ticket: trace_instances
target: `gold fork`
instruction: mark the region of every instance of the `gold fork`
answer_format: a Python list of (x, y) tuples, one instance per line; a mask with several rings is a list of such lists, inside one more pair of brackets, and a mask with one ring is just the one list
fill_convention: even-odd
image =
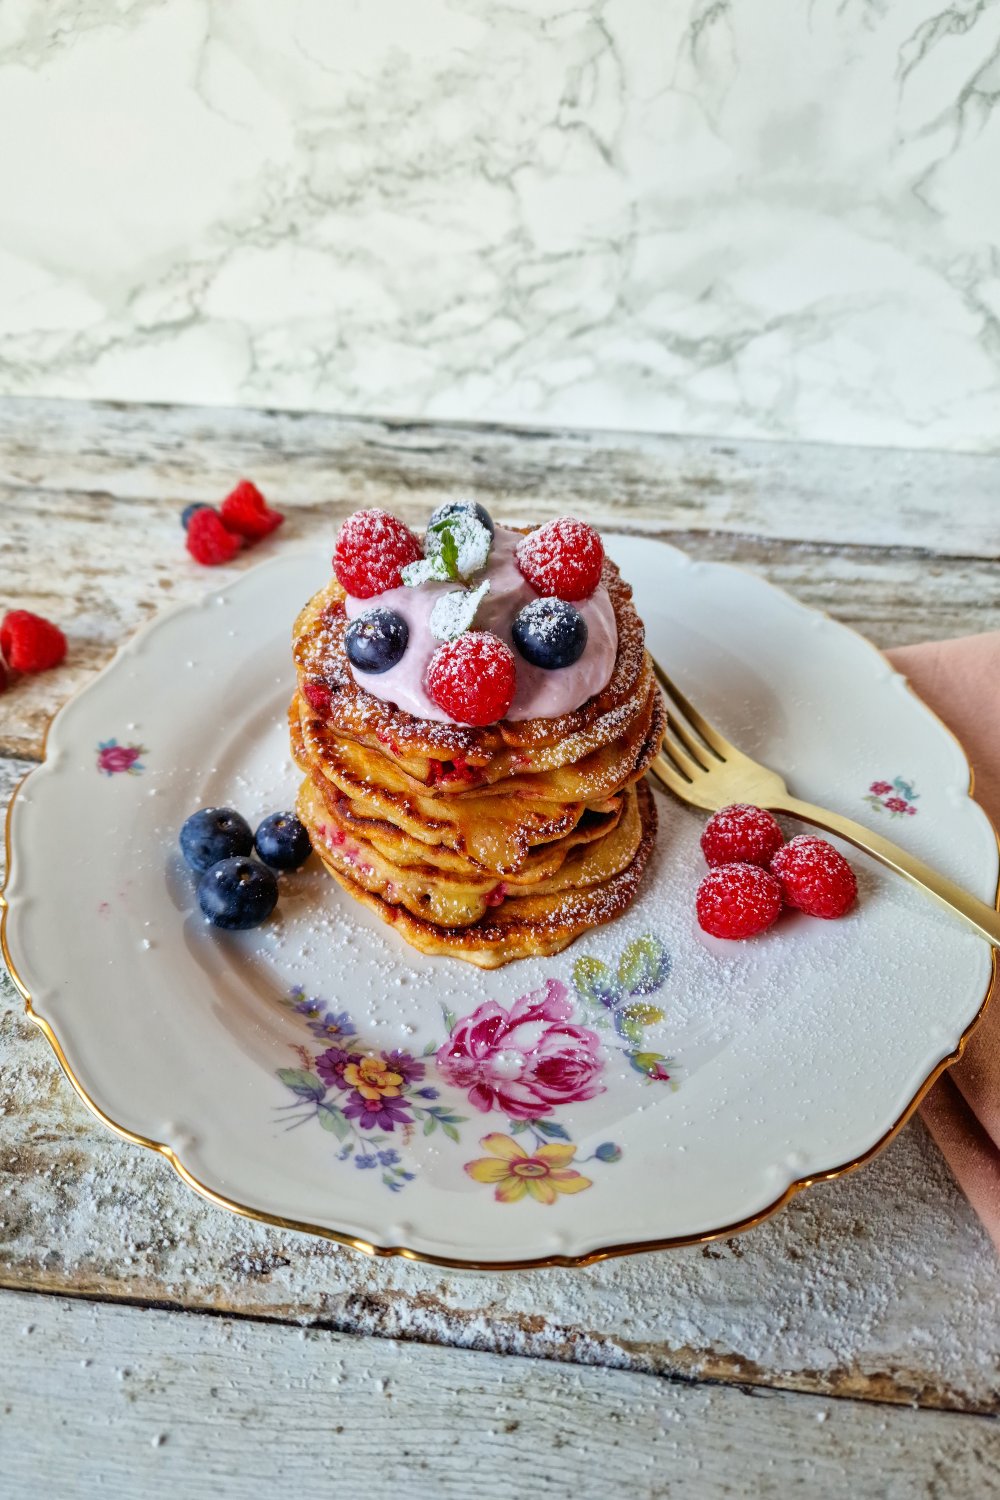
[(796, 818), (840, 837), (912, 882), (970, 924), (995, 947), (1000, 948), (1000, 913), (890, 840), (842, 815), (791, 796), (781, 776), (737, 749), (695, 709), (654, 659), (653, 664), (667, 703), (668, 725), (661, 753), (652, 763), (649, 770), (683, 802), (711, 811), (739, 802), (748, 803)]

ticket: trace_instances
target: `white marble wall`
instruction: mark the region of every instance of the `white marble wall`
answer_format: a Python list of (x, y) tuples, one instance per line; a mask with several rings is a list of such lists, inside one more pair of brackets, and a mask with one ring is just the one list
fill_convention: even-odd
[(989, 449), (1000, 441), (1000, 107), (1000, 3), (990, 0), (814, 0), (194, 0), (0, 0), (0, 389), (6, 392), (272, 404), (356, 411)]

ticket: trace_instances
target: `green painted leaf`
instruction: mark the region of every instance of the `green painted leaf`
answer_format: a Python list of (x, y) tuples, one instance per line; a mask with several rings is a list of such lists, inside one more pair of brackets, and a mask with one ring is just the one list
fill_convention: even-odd
[(447, 1137), (458, 1144), (460, 1138), (458, 1130), (450, 1123), (442, 1122), (441, 1127)]
[(552, 1121), (541, 1119), (532, 1122), (536, 1130), (545, 1137), (567, 1141), (571, 1139), (564, 1127)]
[(639, 1045), (642, 1039), (641, 1027), (626, 1014), (619, 1014), (616, 1018), (616, 1028), (619, 1035), (634, 1047)]
[(423, 1135), (427, 1136), (433, 1133), (437, 1126), (437, 1121), (435, 1117), (429, 1114), (425, 1119), (423, 1129)]
[(516, 1135), (522, 1133), (528, 1129), (528, 1122), (521, 1120), (516, 1121), (508, 1121), (509, 1130), (512, 1135)]
[(572, 972), (572, 979), (577, 992), (583, 999), (603, 1007), (608, 1005), (618, 995), (618, 988), (608, 968), (601, 960), (588, 956), (583, 956), (575, 962)]
[(317, 1074), (307, 1070), (285, 1068), (277, 1070), (277, 1075), (281, 1081), (299, 1097), (318, 1100), (322, 1099), (326, 1092), (326, 1086)]
[(443, 1013), (445, 1025), (448, 1031), (449, 1035), (453, 1032), (457, 1022), (457, 1018), (455, 1012), (444, 1008)]
[(628, 1022), (633, 1022), (639, 1026), (647, 1026), (652, 1025), (664, 1019), (664, 1011), (650, 1005), (633, 1003), (619, 1010), (617, 1014), (624, 1017)]
[(630, 1055), (630, 1063), (635, 1070), (648, 1076), (655, 1077), (660, 1066), (669, 1063), (667, 1057), (661, 1053), (649, 1051), (636, 1051)]
[(659, 988), (668, 976), (671, 966), (670, 955), (664, 944), (652, 934), (646, 934), (630, 943), (622, 953), (618, 968), (618, 980), (622, 989), (633, 995), (647, 995)]
[(317, 1113), (320, 1125), (326, 1130), (334, 1134), (338, 1139), (343, 1141), (350, 1134), (351, 1126), (339, 1108), (329, 1103), (320, 1103)]

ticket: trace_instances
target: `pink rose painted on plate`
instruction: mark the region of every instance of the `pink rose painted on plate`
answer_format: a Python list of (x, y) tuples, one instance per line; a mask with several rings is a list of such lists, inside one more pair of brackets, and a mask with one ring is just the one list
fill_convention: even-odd
[(543, 987), (516, 1000), (509, 1010), (490, 1000), (455, 1024), (449, 1038), (436, 1053), (436, 1062), (445, 1081), (466, 1091), (470, 1103), (484, 1114), (495, 1108), (513, 1120), (536, 1120), (567, 1104), (587, 1101), (605, 1090), (599, 1076), (604, 1064), (597, 1033), (572, 1023), (573, 1006), (564, 983), (550, 978)]
[(109, 776), (121, 773), (140, 774), (144, 770), (140, 757), (146, 753), (145, 747), (138, 745), (120, 745), (115, 738), (104, 742), (99, 742), (97, 750), (97, 767), (100, 772)]

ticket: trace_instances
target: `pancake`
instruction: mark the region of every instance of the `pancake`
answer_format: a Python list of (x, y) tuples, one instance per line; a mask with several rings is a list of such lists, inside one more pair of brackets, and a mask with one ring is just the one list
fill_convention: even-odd
[(400, 865), (374, 843), (331, 822), (313, 784), (306, 780), (299, 796), (298, 813), (328, 869), (383, 897), (387, 903), (405, 906), (414, 916), (439, 926), (456, 928), (474, 923), (502, 902), (513, 903), (528, 897), (586, 890), (620, 873), (633, 862), (642, 834), (636, 791), (631, 787), (625, 795), (621, 815), (596, 838), (566, 849), (559, 845), (560, 857), (547, 868), (543, 862), (500, 881), (485, 872), (447, 871), (430, 864)]
[(298, 694), (290, 709), (291, 742), (296, 763), (312, 777), (320, 777), (350, 804), (401, 829), (423, 843), (442, 844), (500, 874), (516, 872), (533, 847), (571, 831), (589, 806), (598, 806), (643, 775), (658, 749), (664, 726), (662, 699), (653, 687), (641, 714), (634, 716), (629, 734), (583, 757), (578, 764), (511, 778), (506, 782), (463, 788), (448, 796), (434, 794), (406, 774), (391, 757), (350, 740), (338, 740)]
[(288, 712), (292, 754), (304, 777), (297, 810), (326, 869), (349, 895), (371, 908), (421, 952), (451, 955), (484, 968), (495, 968), (518, 957), (557, 953), (586, 929), (621, 914), (633, 898), (655, 838), (656, 811), (643, 775), (661, 745), (666, 716), (630, 591), (613, 564), (605, 560), (602, 576), (618, 627), (617, 651), (609, 682), (571, 713), (480, 727), (416, 718), (356, 683), (346, 657), (344, 591), (335, 580), (310, 599), (296, 621), (293, 640), (298, 686)]
[(332, 876), (349, 895), (371, 909), (413, 946), (424, 953), (461, 959), (484, 969), (496, 969), (515, 959), (559, 953), (585, 931), (619, 917), (632, 902), (656, 838), (657, 817), (652, 795), (645, 781), (634, 790), (642, 836), (629, 866), (607, 879), (583, 890), (528, 896), (515, 900), (506, 899), (474, 924), (458, 927), (438, 926), (350, 878), (328, 860), (329, 851), (317, 840), (317, 853)]

